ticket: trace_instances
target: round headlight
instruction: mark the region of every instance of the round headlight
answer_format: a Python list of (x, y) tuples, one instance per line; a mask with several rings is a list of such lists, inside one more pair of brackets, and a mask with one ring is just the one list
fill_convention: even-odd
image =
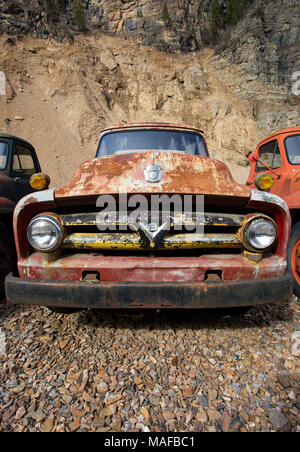
[(260, 251), (265, 250), (269, 248), (274, 244), (277, 237), (277, 228), (275, 224), (272, 220), (267, 218), (262, 217), (260, 218), (256, 218), (249, 222), (246, 227), (244, 231), (244, 239), (247, 244), (252, 248)]
[(63, 231), (61, 226), (57, 220), (53, 217), (45, 215), (46, 216), (39, 216), (33, 219), (28, 226), (27, 235), (28, 240), (32, 247), (39, 251), (48, 252), (54, 251), (58, 249), (62, 243), (63, 239)]

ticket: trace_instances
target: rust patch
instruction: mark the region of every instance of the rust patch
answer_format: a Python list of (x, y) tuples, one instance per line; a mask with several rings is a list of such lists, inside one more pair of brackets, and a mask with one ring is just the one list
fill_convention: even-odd
[[(206, 157), (176, 154), (176, 153), (148, 151), (150, 152), (127, 154), (124, 160), (124, 156), (116, 155), (100, 158), (85, 162), (81, 165), (71, 183), (55, 191), (55, 197), (58, 202), (63, 198), (89, 196), (104, 194), (129, 193), (169, 193), (218, 195), (236, 197), (250, 198), (251, 192), (250, 188), (235, 182), (227, 166), (220, 161)], [(162, 168), (163, 174), (160, 183), (150, 183), (145, 180), (144, 171), (148, 164), (154, 162)]]

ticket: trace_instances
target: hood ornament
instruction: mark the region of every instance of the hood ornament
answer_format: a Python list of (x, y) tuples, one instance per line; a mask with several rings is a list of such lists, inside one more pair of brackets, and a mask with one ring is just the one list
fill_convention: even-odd
[(163, 173), (162, 168), (158, 165), (152, 164), (148, 164), (144, 172), (144, 174), (146, 181), (151, 183), (160, 182), (162, 178)]

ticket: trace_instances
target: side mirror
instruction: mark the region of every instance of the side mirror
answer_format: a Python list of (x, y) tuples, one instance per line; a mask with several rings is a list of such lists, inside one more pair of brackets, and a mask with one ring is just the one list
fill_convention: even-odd
[(38, 174), (34, 174), (30, 179), (30, 187), (37, 191), (47, 190), (50, 184), (50, 177), (47, 175), (43, 173), (36, 173)]
[(248, 156), (248, 160), (252, 163), (256, 163), (258, 161), (259, 157), (257, 153), (255, 152), (251, 152), (253, 153), (249, 153)]

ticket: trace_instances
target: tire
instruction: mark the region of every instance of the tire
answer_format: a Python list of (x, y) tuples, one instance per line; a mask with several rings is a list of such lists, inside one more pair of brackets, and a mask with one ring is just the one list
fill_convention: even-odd
[(74, 308), (68, 308), (58, 307), (48, 306), (48, 309), (54, 313), (65, 314), (67, 315), (75, 313), (80, 311), (80, 309)]
[(0, 223), (0, 301), (5, 300), (5, 289), (4, 285), (5, 281), (5, 277), (11, 272), (14, 272), (16, 268), (16, 262), (17, 262), (14, 242), (12, 234), (9, 231), (4, 225)]
[(288, 248), (287, 257), (287, 266), (289, 270), (293, 276), (294, 280), (294, 294), (300, 299), (300, 222), (297, 222), (292, 228), (290, 240)]

